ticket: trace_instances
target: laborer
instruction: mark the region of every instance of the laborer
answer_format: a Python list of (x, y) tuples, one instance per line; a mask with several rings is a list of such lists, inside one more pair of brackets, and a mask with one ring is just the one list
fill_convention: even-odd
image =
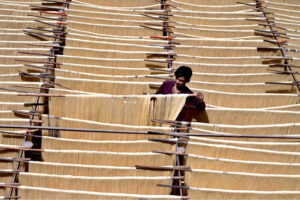
[[(156, 94), (193, 94), (193, 93), (186, 85), (190, 80), (192, 75), (192, 71), (190, 67), (184, 66), (180, 66), (174, 73), (176, 80), (167, 80), (163, 82), (163, 83), (157, 91)], [(194, 106), (201, 111), (205, 110), (206, 105), (205, 104), (204, 100), (204, 96), (201, 92), (197, 92), (195, 96), (188, 97), (186, 101), (186, 105), (189, 106)]]

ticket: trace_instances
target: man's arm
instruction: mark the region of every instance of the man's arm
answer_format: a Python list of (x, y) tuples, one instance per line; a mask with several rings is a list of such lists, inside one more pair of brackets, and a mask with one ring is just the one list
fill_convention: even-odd
[(203, 93), (198, 92), (197, 91), (196, 96), (188, 97), (187, 96), (186, 105), (190, 106), (194, 106), (200, 111), (204, 111), (206, 107), (206, 105), (204, 101), (204, 97)]
[(164, 93), (165, 89), (166, 81), (164, 81), (157, 91), (156, 94), (165, 94), (165, 91)]

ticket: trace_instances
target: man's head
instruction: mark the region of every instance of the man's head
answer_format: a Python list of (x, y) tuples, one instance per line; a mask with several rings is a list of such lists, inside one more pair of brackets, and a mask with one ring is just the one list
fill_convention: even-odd
[(176, 84), (178, 88), (180, 88), (184, 86), (185, 86), (186, 83), (189, 82), (192, 75), (192, 71), (190, 67), (184, 66), (180, 66), (175, 72), (174, 74), (176, 78)]

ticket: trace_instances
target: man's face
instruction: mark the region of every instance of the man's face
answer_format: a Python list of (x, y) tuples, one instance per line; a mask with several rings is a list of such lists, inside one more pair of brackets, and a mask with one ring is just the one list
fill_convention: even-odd
[(186, 78), (182, 76), (180, 78), (179, 76), (176, 80), (176, 82), (175, 82), (178, 89), (183, 87), (184, 85), (185, 87), (186, 82)]

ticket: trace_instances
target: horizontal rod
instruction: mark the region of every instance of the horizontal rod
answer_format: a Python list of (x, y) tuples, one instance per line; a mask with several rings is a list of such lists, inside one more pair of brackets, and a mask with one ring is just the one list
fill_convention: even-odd
[(158, 166), (148, 166), (136, 165), (136, 167), (135, 165), (136, 169), (151, 170), (155, 170), (170, 171), (176, 170), (179, 171), (191, 171), (190, 167), (184, 166), (174, 166), (170, 167)]
[(288, 41), (286, 40), (280, 40), (282, 41), (278, 40), (269, 40), (265, 39), (262, 41), (271, 43), (276, 44), (284, 44)]
[[(85, 132), (91, 132), (112, 133), (133, 134), (139, 134), (160, 135), (167, 135), (180, 137), (184, 138), (188, 138), (189, 136), (214, 137), (222, 137), (249, 138), (262, 138), (281, 139), (300, 139), (300, 136), (284, 135), (251, 135), (229, 134), (217, 134), (195, 133), (180, 133), (180, 134), (172, 132), (147, 131), (127, 131), (96, 129), (91, 129), (69, 128), (58, 127), (40, 126), (34, 126), (14, 125), (0, 125), (0, 128), (15, 129), (27, 129), (48, 130), (66, 131)], [(172, 120), (164, 120), (166, 121), (170, 121)]]
[(183, 186), (169, 185), (157, 184), (157, 186), (162, 187), (174, 188), (185, 189), (189, 189), (189, 187)]
[(164, 151), (162, 151), (154, 150), (151, 152), (155, 153), (159, 153), (169, 155), (175, 155), (186, 156), (189, 155), (181, 152)]
[(291, 38), (287, 37), (274, 34), (270, 35), (263, 33), (258, 32), (254, 32), (255, 35), (258, 35), (266, 37), (272, 37), (273, 39), (274, 35), (276, 35), (276, 37), (278, 37), (286, 39), (290, 39)]
[(5, 170), (0, 170), (0, 174), (15, 174), (21, 172), (25, 172), (21, 170), (9, 170), (11, 171)]
[(299, 83), (297, 82), (286, 83), (282, 82), (265, 82), (265, 84), (269, 84), (282, 85), (300, 85), (300, 81)]
[(0, 131), (0, 133), (12, 135), (18, 136), (25, 137), (25, 136), (30, 137), (42, 138), (45, 136), (36, 135), (26, 134), (15, 132)]
[(34, 65), (28, 64), (24, 64), (24, 66), (35, 68), (43, 69), (54, 70), (57, 68), (49, 67), (45, 67)]
[(49, 54), (40, 53), (26, 52), (20, 51), (17, 53), (23, 54), (36, 55), (42, 56), (55, 57), (55, 55)]
[(160, 39), (169, 40), (173, 40), (174, 38), (175, 37), (165, 36), (150, 36), (151, 39)]
[(51, 65), (62, 65), (62, 63), (51, 62), (37, 61), (27, 60), (19, 59), (15, 59), (15, 61), (24, 62), (37, 63)]
[[(58, 18), (53, 18), (47, 17), (39, 16), (28, 14), (28, 16), (35, 17), (43, 19), (52, 20), (56, 21), (60, 21), (62, 19)], [(64, 20), (64, 19), (63, 18), (63, 20)]]
[(269, 68), (266, 70), (272, 71), (276, 73), (283, 74), (300, 74), (299, 72), (289, 71), (282, 71), (270, 69)]
[(58, 31), (60, 30), (51, 30), (39, 28), (35, 28), (27, 27), (25, 29), (35, 30), (40, 31), (49, 32), (59, 34), (67, 34), (67, 32), (65, 32), (62, 30)]
[(274, 31), (260, 30), (256, 29), (253, 31), (258, 32), (268, 33), (277, 34), (286, 35), (286, 33)]
[(45, 47), (49, 47), (60, 48), (64, 48), (64, 46), (53, 45), (49, 44), (50, 45), (44, 44), (28, 44), (26, 45), (34, 46)]
[(0, 86), (0, 90), (3, 90), (16, 92), (29, 93), (29, 92), (21, 90), (13, 89), (1, 87)]
[(44, 37), (55, 38), (63, 40), (66, 38), (55, 35), (49, 35), (41, 33), (33, 32), (25, 30), (23, 30), (23, 32), (29, 35), (43, 36)]
[(11, 111), (15, 114), (24, 115), (29, 115), (32, 116), (30, 115), (37, 116), (41, 116), (41, 114), (36, 112), (28, 112), (17, 110), (13, 110)]
[(267, 26), (276, 28), (284, 30), (288, 31), (287, 30), (287, 29), (282, 27), (276, 26), (278, 25), (270, 24), (259, 24), (257, 25), (263, 26)]
[(59, 3), (67, 5), (71, 3), (67, 2), (65, 2), (52, 0), (44, 0), (42, 1), (53, 3)]
[(284, 48), (282, 47), (257, 47), (257, 50), (281, 50)]
[(170, 52), (171, 53), (165, 52), (167, 53), (161, 52), (163, 53), (157, 52), (154, 52), (150, 53), (146, 53), (146, 55), (153, 55), (166, 56), (176, 56), (177, 54)]
[(46, 104), (42, 103), (24, 103), (24, 105), (25, 107), (30, 106), (46, 106)]
[(164, 13), (160, 13), (150, 12), (143, 12), (146, 14), (157, 15), (165, 17), (168, 16), (174, 16), (169, 14)]
[(30, 7), (42, 9), (49, 10), (65, 10), (65, 7), (51, 7), (41, 6), (33, 5), (29, 5)]
[(161, 24), (149, 23), (144, 23), (145, 25), (154, 26), (164, 27), (169, 28), (175, 28), (175, 26), (165, 25)]
[(177, 144), (175, 143), (180, 144), (186, 144), (189, 142), (185, 141), (181, 141), (173, 140), (164, 139), (152, 138), (148, 138), (149, 141), (158, 142), (166, 143)]
[(0, 161), (7, 162), (28, 162), (31, 160), (27, 158), (22, 159), (16, 158), (0, 158)]
[(47, 11), (39, 10), (38, 11), (38, 12), (46, 14), (56, 15), (65, 16), (69, 16), (67, 14), (63, 13), (56, 13)]
[(143, 25), (140, 25), (141, 27), (150, 29), (158, 31), (166, 32), (170, 33), (174, 33), (172, 31), (161, 29), (151, 27)]
[(150, 59), (144, 59), (144, 61), (154, 62), (165, 63), (169, 63), (173, 62), (173, 59), (160, 60)]
[(39, 89), (44, 89), (48, 90), (52, 88), (37, 87), (33, 86), (21, 86), (15, 85), (17, 86), (11, 86), (13, 87), (17, 87), (26, 88)]

